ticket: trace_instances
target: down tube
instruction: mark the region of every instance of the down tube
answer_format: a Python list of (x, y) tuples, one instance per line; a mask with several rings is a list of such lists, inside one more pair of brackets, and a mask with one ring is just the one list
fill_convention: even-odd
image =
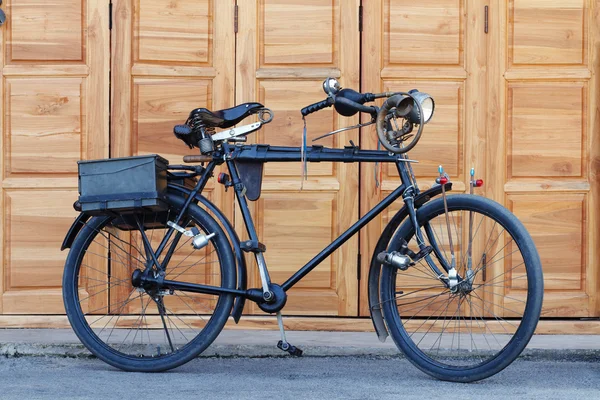
[(401, 196), (405, 189), (405, 185), (402, 184), (385, 198), (341, 235), (306, 264), (291, 277), (281, 286), (286, 291), (292, 287), (311, 271), (334, 251), (340, 247), (357, 232)]

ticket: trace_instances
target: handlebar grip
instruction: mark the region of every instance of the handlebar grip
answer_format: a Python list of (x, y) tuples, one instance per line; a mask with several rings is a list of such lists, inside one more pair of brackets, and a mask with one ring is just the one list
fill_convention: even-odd
[(333, 103), (331, 98), (328, 98), (324, 100), (310, 105), (303, 108), (302, 108), (301, 113), (304, 117), (312, 113), (323, 109), (331, 106)]

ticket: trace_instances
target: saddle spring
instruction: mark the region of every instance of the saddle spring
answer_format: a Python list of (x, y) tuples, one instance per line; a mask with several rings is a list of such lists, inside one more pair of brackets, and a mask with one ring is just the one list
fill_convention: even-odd
[(211, 154), (214, 150), (214, 145), (213, 141), (211, 137), (215, 132), (215, 128), (211, 126), (207, 126), (201, 116), (197, 114), (193, 114), (186, 122), (191, 128), (194, 136), (199, 138), (198, 145), (202, 154)]

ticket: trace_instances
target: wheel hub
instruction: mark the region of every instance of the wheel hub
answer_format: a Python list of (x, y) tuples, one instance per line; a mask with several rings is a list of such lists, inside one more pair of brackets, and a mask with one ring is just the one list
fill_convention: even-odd
[(155, 276), (157, 274), (148, 274), (144, 272), (139, 269), (133, 270), (131, 281), (132, 286), (136, 288), (141, 289), (148, 293), (155, 293), (164, 292), (162, 282), (161, 275)]

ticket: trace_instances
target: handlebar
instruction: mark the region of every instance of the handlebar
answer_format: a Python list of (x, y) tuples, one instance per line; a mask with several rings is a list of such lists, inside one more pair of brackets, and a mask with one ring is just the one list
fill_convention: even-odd
[(305, 107), (301, 110), (301, 114), (305, 116), (333, 105), (338, 113), (344, 116), (351, 116), (359, 112), (370, 113), (374, 118), (378, 111), (377, 107), (362, 105), (366, 102), (374, 100), (377, 96), (371, 93), (359, 93), (350, 89), (344, 89), (335, 95), (324, 100)]
[(330, 96), (328, 98), (324, 100), (310, 105), (303, 108), (302, 108), (301, 112), (303, 116), (306, 116), (310, 114), (328, 107), (331, 107), (333, 104), (333, 100)]

